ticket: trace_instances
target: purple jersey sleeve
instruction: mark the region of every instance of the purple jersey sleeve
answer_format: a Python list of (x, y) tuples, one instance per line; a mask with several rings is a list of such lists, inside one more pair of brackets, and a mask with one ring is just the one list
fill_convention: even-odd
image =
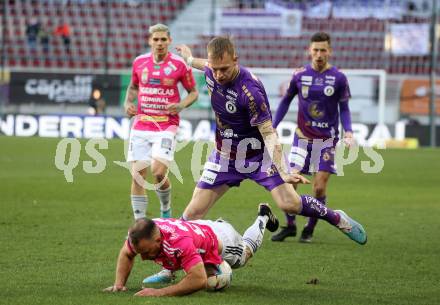
[(248, 84), (248, 86), (243, 86), (243, 91), (246, 97), (243, 99), (244, 103), (243, 107), (244, 106), (247, 110), (249, 117), (249, 121), (251, 126), (255, 126), (259, 125), (268, 120), (271, 120), (271, 114), (269, 108), (269, 104), (266, 96), (258, 86), (252, 84)]
[(352, 132), (351, 120), (351, 116), (348, 103), (346, 102), (341, 102), (343, 103), (339, 103), (339, 108), (341, 123), (345, 132), (349, 131)]
[(348, 101), (351, 97), (351, 95), (348, 81), (345, 75), (341, 73), (340, 86), (340, 95), (339, 102), (348, 102)]
[(285, 94), (281, 100), (273, 120), (273, 127), (276, 128), (284, 117), (288, 111), (288, 109), (294, 97), (297, 93), (296, 80), (295, 75), (294, 75), (291, 80)]
[(345, 75), (346, 74), (341, 73), (340, 86), (339, 110), (341, 123), (343, 127), (344, 131), (352, 131), (351, 118), (350, 110), (349, 107), (348, 102), (351, 97), (351, 95), (348, 81)]

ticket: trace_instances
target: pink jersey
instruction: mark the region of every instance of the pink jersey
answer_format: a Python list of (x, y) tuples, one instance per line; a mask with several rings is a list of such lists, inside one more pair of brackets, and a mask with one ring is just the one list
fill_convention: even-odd
[[(161, 250), (155, 262), (161, 265), (168, 270), (175, 270), (184, 269), (186, 273), (196, 264), (202, 262), (205, 264), (220, 264), (222, 259), (218, 252), (218, 240), (216, 235), (209, 226), (198, 223), (173, 219), (159, 219), (152, 219), (158, 227), (162, 235), (162, 241)], [(128, 242), (127, 244), (131, 251), (134, 252)]]
[(168, 51), (168, 54), (161, 63), (155, 63), (152, 53), (148, 53), (137, 57), (133, 63), (131, 80), (133, 84), (138, 85), (139, 89), (138, 94), (138, 107), (136, 119), (133, 128), (137, 130), (160, 131), (166, 130), (175, 132), (179, 124), (179, 115), (170, 115), (166, 107), (171, 104), (180, 103), (180, 94), (177, 86), (180, 81), (186, 90), (190, 90), (195, 87), (195, 81), (190, 67), (188, 67), (182, 58)]

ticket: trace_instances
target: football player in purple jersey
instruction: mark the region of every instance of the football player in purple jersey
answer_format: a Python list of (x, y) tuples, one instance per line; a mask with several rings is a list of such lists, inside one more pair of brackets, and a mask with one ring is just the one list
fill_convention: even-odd
[[(348, 104), (350, 93), (349, 85), (346, 76), (328, 62), (332, 51), (330, 34), (318, 32), (311, 37), (309, 52), (312, 60), (311, 64), (295, 70), (286, 93), (281, 101), (274, 118), (273, 127), (276, 128), (287, 112), (294, 97), (298, 95), (298, 107), (297, 126), (289, 158), (290, 165), (293, 172), (309, 175), (313, 174), (313, 187), (314, 197), (325, 205), (327, 185), (331, 174), (336, 173), (335, 156), (335, 146), (339, 139), (339, 116), (344, 130), (344, 141), (349, 147), (353, 139), (350, 112)], [(296, 226), (295, 215), (286, 213), (287, 226), (283, 227), (276, 235), (272, 236), (272, 241), (282, 241), (289, 236), (296, 236)], [(311, 242), (314, 231), (318, 218), (310, 217), (301, 234), (300, 242)]]

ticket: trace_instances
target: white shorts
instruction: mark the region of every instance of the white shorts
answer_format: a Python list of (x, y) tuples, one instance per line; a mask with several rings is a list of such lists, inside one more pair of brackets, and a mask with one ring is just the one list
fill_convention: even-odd
[(232, 225), (227, 222), (223, 220), (218, 220), (214, 221), (208, 220), (196, 220), (196, 222), (200, 223), (204, 225), (208, 225), (214, 232), (222, 243), (223, 244), (223, 248), (221, 256), (233, 269), (241, 267), (245, 265), (246, 261), (246, 256), (245, 245), (242, 236), (234, 229)]
[(175, 133), (167, 131), (158, 131), (160, 132), (137, 130), (132, 129), (130, 133), (129, 144), (127, 155), (127, 162), (136, 161), (144, 161), (151, 162), (152, 159), (162, 159), (172, 162), (174, 159), (174, 153), (176, 144)]

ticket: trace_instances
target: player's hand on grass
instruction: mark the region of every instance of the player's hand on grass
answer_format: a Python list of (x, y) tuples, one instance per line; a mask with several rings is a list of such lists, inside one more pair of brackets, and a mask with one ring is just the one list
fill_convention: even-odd
[(182, 111), (184, 108), (185, 107), (180, 104), (181, 103), (177, 103), (175, 104), (171, 104), (167, 106), (167, 109), (171, 115), (175, 115)]
[(355, 141), (353, 135), (353, 133), (351, 132), (345, 132), (343, 141), (346, 146), (350, 148), (351, 147), (354, 145)]
[(131, 103), (126, 103), (124, 106), (126, 114), (130, 117), (132, 117), (136, 115), (137, 114), (137, 110), (135, 105), (133, 104), (135, 103), (129, 102)]
[(180, 56), (181, 56), (186, 62), (188, 58), (192, 56), (192, 53), (190, 48), (186, 45), (183, 44), (181, 45), (176, 46), (176, 49)]
[(147, 296), (157, 296), (155, 297), (161, 296), (159, 289), (149, 288), (144, 288), (135, 294), (134, 296), (142, 297)]
[(115, 285), (108, 287), (104, 289), (103, 288), (103, 292), (116, 292), (127, 291), (127, 288), (124, 286), (120, 286)]
[(306, 178), (301, 175), (296, 173), (291, 173), (293, 174), (283, 175), (283, 177), (282, 177), (285, 182), (288, 183), (295, 185), (300, 184), (310, 184), (310, 181)]

